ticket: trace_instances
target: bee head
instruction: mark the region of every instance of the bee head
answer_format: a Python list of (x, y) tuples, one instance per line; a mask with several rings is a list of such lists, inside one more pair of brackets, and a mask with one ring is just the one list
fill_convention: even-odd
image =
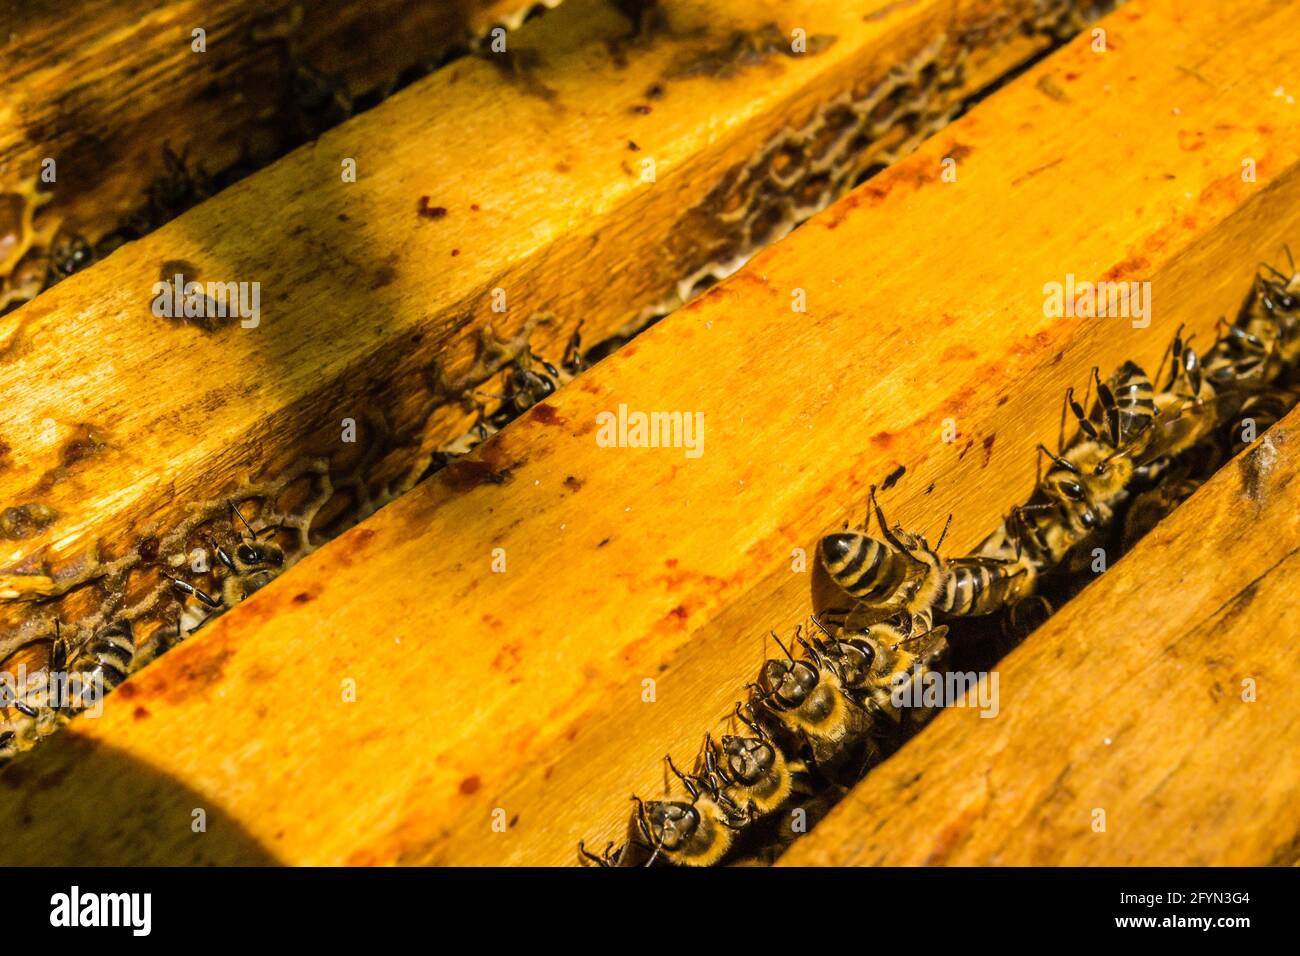
[(1052, 491), (1067, 503), (1071, 512), (1075, 514), (1081, 526), (1089, 531), (1097, 526), (1098, 520), (1091, 507), (1087, 490), (1078, 473), (1062, 471), (1058, 473), (1049, 474), (1045, 482)]
[(1279, 310), (1289, 312), (1295, 310), (1300, 303), (1296, 293), (1292, 291), (1290, 282), (1275, 281), (1270, 279), (1263, 282), (1263, 292), (1262, 299), (1267, 310), (1271, 313)]
[(759, 680), (759, 688), (764, 700), (774, 700), (780, 708), (796, 708), (803, 704), (818, 684), (819, 676), (817, 669), (807, 661), (769, 660), (764, 663)]
[(766, 741), (751, 737), (723, 736), (721, 741), (723, 758), (723, 772), (728, 779), (747, 785), (755, 784), (771, 771), (776, 761), (776, 753), (774, 747)]
[(511, 386), (515, 392), (526, 394), (534, 401), (541, 400), (553, 394), (556, 388), (555, 383), (551, 378), (520, 366), (516, 366), (511, 377)]
[(652, 801), (644, 804), (638, 804), (638, 821), (643, 837), (651, 847), (669, 852), (676, 851), (689, 842), (701, 824), (699, 814), (693, 805), (675, 801)]
[(821, 654), (836, 665), (845, 685), (851, 687), (858, 687), (867, 680), (876, 655), (873, 647), (863, 641), (853, 640), (835, 640), (821, 643), (818, 648)]

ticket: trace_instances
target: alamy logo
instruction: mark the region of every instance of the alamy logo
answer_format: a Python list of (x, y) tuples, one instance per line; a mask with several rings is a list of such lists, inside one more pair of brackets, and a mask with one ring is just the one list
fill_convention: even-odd
[(152, 289), (154, 297), (150, 310), (159, 318), (212, 320), (238, 317), (242, 328), (256, 328), (260, 323), (260, 282), (186, 282), (184, 275), (177, 273), (171, 281), (156, 281)]
[(52, 671), (43, 668), (28, 673), (25, 663), (21, 663), (15, 672), (0, 671), (0, 708), (17, 710), (31, 716), (45, 710), (62, 711), (77, 711), (90, 718), (99, 717), (103, 711), (103, 700), (106, 693), (102, 677), (98, 672)]
[(924, 670), (900, 674), (895, 678), (891, 693), (891, 702), (895, 708), (979, 707), (981, 718), (995, 718), (999, 711), (999, 672), (969, 672)]
[(1150, 281), (1132, 282), (1126, 281), (1076, 282), (1073, 273), (1067, 273), (1064, 283), (1053, 281), (1043, 285), (1044, 302), (1043, 311), (1046, 318), (1077, 317), (1115, 317), (1131, 319), (1133, 328), (1147, 328), (1151, 321), (1151, 285)]
[(617, 412), (603, 411), (596, 416), (597, 427), (596, 442), (600, 448), (682, 448), (686, 458), (699, 458), (704, 452), (704, 412), (656, 412), (629, 411), (627, 404), (619, 404)]
[(56, 893), (51, 898), (50, 924), (55, 927), (131, 927), (135, 936), (148, 936), (151, 930), (151, 893), (81, 893), (78, 886), (73, 885), (69, 893)]

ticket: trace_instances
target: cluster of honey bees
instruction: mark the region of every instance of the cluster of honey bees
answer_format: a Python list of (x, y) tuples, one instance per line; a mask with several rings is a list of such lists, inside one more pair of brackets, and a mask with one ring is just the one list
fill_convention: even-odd
[[(1220, 465), (1300, 402), (1300, 278), (1288, 250), (1289, 274), (1264, 265), (1233, 323), (1220, 322), (1220, 335), (1201, 356), (1178, 329), (1154, 378), (1129, 360), (1104, 381), (1095, 369), (1083, 400), (1067, 390), (1057, 451), (1038, 446), (1040, 477), (1029, 500), (1015, 508), (971, 556), (946, 558), (922, 536), (888, 524), (872, 490), (871, 512), (862, 531), (844, 530), (821, 538), (817, 558), (846, 604), (812, 619), (817, 633), (795, 631), (800, 657), (777, 639), (784, 656), (765, 661), (734, 716), (744, 730), (718, 737), (708, 733), (694, 767), (686, 772), (664, 759), (686, 793), (647, 801), (635, 796), (625, 844), (595, 854), (579, 843), (580, 862), (603, 866), (674, 865), (707, 866), (762, 852), (802, 831), (811, 807), (833, 800), (930, 714), (907, 688), (947, 663), (949, 622), (1001, 613), (1004, 627), (1022, 634), (1052, 609), (1047, 594), (1063, 594), (1052, 582), (1079, 577), (1098, 548), (1120, 554), (1192, 493)], [(1069, 441), (1063, 440), (1067, 416), (1078, 425)], [(879, 537), (869, 534), (871, 513), (877, 520)]]
[[(282, 518), (253, 518), (261, 527), (255, 528), (232, 498), (221, 506), (229, 511), (232, 533), (212, 532), (199, 536), (212, 569), (190, 569), (212, 580), (185, 580), (186, 534), (175, 535), (163, 583), (179, 602), (174, 623), (156, 629), (142, 642), (128, 612), (120, 610), (91, 625), (69, 631), (54, 620), (54, 634), (38, 635), (0, 661), (0, 678), (6, 682), (0, 701), (0, 764), (29, 749), (112, 690), (144, 663), (188, 637), (207, 621), (234, 606), (278, 576), (304, 548), (289, 553), (276, 537), (287, 529)], [(434, 456), (429, 472), (472, 450), (576, 375), (613, 345), (605, 342), (583, 353), (580, 322), (557, 365), (525, 346), (499, 369), (499, 392), (473, 389), (463, 397), (478, 413), (468, 435)], [(334, 488), (327, 480), (310, 511), (314, 511)], [(61, 688), (71, 685), (94, 689), (67, 695)]]
[(233, 520), (243, 527), (229, 548), (214, 540), (210, 544), (217, 564), (215, 596), (179, 577), (170, 577), (170, 587), (180, 602), (174, 627), (162, 628), (150, 635), (149, 647), (141, 646), (133, 623), (126, 615), (115, 617), (78, 638), (64, 634), (56, 617), (53, 640), (35, 640), (6, 657), (0, 670), (4, 696), (0, 703), (0, 763), (7, 761), (57, 730), (69, 718), (92, 707), (143, 663), (186, 637), (209, 617), (234, 605), (270, 582), (286, 566), (285, 550), (271, 537), (278, 531), (274, 525), (255, 531), (232, 500), (228, 505)]

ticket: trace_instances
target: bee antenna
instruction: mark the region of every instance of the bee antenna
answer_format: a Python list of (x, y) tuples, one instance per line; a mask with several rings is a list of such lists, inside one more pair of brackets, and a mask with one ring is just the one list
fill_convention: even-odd
[(1078, 473), (1077, 467), (1071, 462), (1051, 452), (1040, 442), (1037, 447), (1041, 453), (1045, 455), (1057, 466), (1076, 474)]
[(800, 635), (796, 635), (796, 639), (799, 644), (805, 651), (809, 658), (811, 658), (816, 666), (822, 667), (822, 660), (821, 656), (811, 644)]
[[(1092, 378), (1090, 377), (1087, 382), (1085, 391), (1084, 402), (1083, 403), (1085, 410), (1091, 395)], [(1098, 382), (1100, 383), (1098, 368), (1097, 366), (1093, 366), (1092, 370), (1092, 376), (1097, 378)]]
[(228, 506), (233, 515), (242, 523), (249, 533), (255, 537), (255, 533), (249, 523), (242, 514), (236, 505), (233, 499), (228, 499)]
[(765, 735), (757, 723), (751, 707), (748, 718), (741, 710), (746, 706), (742, 702), (738, 701), (735, 708), (735, 715), (738, 720), (761, 738)]
[(866, 518), (864, 525), (864, 533), (869, 533), (870, 529), (870, 523), (873, 511), (876, 513), (883, 532), (887, 532), (887, 527), (882, 515), (876, 499), (876, 485), (872, 484), (869, 489), (869, 500)]
[(795, 660), (791, 652), (781, 640), (774, 630), (770, 632), (774, 640), (793, 664)]
[[(1166, 359), (1172, 355), (1174, 343), (1178, 341), (1176, 337), (1166, 348), (1162, 354), (1156, 375), (1153, 380), (1154, 383), (1158, 383), (1162, 377), (1165, 365)], [(1171, 374), (1170, 385), (1175, 376), (1171, 369)]]
[(882, 510), (876, 499), (876, 485), (871, 485), (870, 490), (870, 505), (875, 511), (878, 523), (880, 526), (882, 535), (888, 543), (901, 553), (908, 550), (889, 527)]
[[(1268, 263), (1261, 262), (1259, 267), (1286, 282), (1290, 277), (1284, 275), (1275, 267)], [(1292, 261), (1292, 266), (1294, 269), (1294, 264)]]
[(941, 547), (949, 529), (953, 516), (951, 512), (947, 518), (938, 540), (933, 550), (937, 553)]

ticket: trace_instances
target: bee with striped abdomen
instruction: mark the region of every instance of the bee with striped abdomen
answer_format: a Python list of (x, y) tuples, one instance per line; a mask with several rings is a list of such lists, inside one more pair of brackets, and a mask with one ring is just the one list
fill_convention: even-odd
[(1150, 379), (1142, 368), (1132, 361), (1126, 361), (1103, 383), (1096, 367), (1092, 368), (1090, 387), (1095, 383), (1097, 394), (1096, 404), (1085, 414), (1084, 406), (1075, 400), (1073, 388), (1067, 389), (1066, 403), (1077, 421), (1078, 429), (1074, 442), (1090, 441), (1106, 443), (1113, 452), (1133, 455), (1139, 452), (1149, 437), (1159, 411), (1155, 399), (1155, 390)]
[[(78, 675), (82, 686), (75, 702), (77, 710), (92, 705), (123, 682), (131, 672), (136, 650), (132, 626), (127, 620), (123, 619), (95, 633), (73, 653), (65, 651), (63, 655), (69, 672)], [(93, 697), (87, 699), (85, 689), (87, 684), (91, 685)]]
[[(942, 588), (943, 566), (936, 549), (931, 549), (924, 537), (889, 526), (878, 503), (872, 485), (867, 521), (862, 532), (844, 531), (824, 536), (819, 543), (818, 552), (821, 564), (837, 588), (856, 602), (858, 607), (851, 608), (854, 620), (864, 626), (902, 615), (910, 631), (912, 618), (918, 619), (917, 630), (928, 630), (932, 616), (932, 607)], [(867, 535), (873, 510), (885, 541)], [(946, 524), (939, 540), (940, 547), (947, 530)]]
[(944, 590), (935, 606), (943, 614), (950, 616), (981, 616), (991, 614), (1028, 599), (1033, 593), (1036, 582), (1036, 570), (1032, 563), (1022, 558), (1011, 558), (977, 554), (945, 561)]

